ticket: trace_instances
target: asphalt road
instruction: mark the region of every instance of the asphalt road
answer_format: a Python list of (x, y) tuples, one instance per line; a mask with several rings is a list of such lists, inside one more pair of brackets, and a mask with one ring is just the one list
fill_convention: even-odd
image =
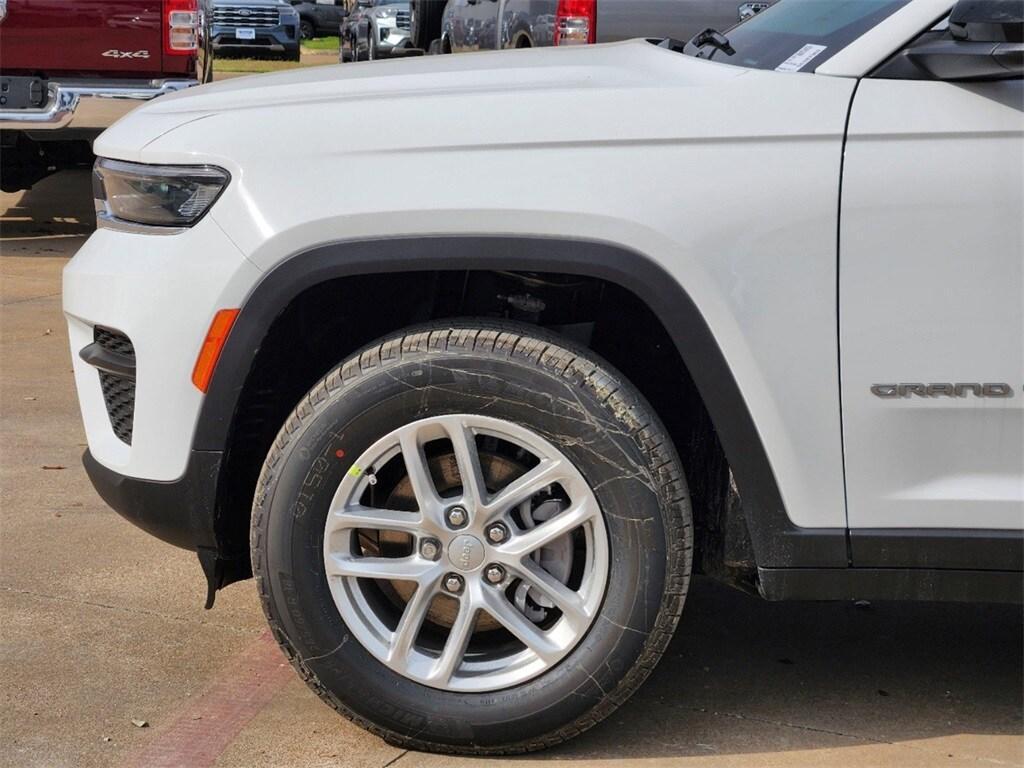
[(339, 718), (299, 682), (268, 637), (251, 582), (234, 585), (221, 593), (214, 611), (202, 611), (204, 583), (193, 555), (160, 543), (118, 518), (94, 493), (79, 464), (84, 441), (72, 382), (66, 333), (60, 310), (60, 271), (93, 227), (87, 172), (55, 175), (28, 194), (0, 196), (0, 410), (0, 764), (12, 766), (319, 766), (374, 767), (519, 765), (622, 766), (958, 766), (1024, 764), (1022, 712), (1022, 615), (1020, 607), (934, 604), (770, 604), (703, 580), (694, 582), (678, 633), (653, 677), (624, 708), (588, 734), (558, 749), (520, 759), (458, 760), (398, 751)]

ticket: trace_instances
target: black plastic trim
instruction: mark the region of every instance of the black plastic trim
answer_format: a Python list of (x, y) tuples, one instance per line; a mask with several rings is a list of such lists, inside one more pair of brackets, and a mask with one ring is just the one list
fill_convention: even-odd
[(851, 529), (850, 537), (853, 562), (856, 567), (958, 569), (1002, 571), (1024, 571), (1024, 531), (1014, 530), (953, 529)]
[(88, 364), (98, 369), (120, 377), (134, 380), (136, 376), (136, 368), (134, 358), (112, 352), (104, 348), (97, 342), (93, 342), (82, 349), (79, 354), (80, 358)]
[(607, 280), (633, 292), (648, 305), (670, 333), (699, 390), (718, 433), (739, 488), (758, 564), (777, 567), (793, 566), (844, 567), (848, 564), (845, 528), (804, 530), (789, 520), (768, 458), (750, 413), (715, 338), (693, 300), (670, 274), (644, 254), (612, 244), (594, 241), (525, 237), (436, 236), (329, 243), (290, 257), (264, 275), (245, 302), (223, 350), (200, 415), (194, 446), (199, 451), (225, 451), (236, 406), (255, 355), (275, 318), (305, 289), (332, 279), (366, 274), (432, 270), (509, 270), (570, 273)]
[(864, 568), (830, 569), (806, 568), (775, 569), (758, 568), (760, 591), (767, 600), (902, 600), (1007, 603), (1024, 603), (1024, 575), (1015, 571), (952, 569)]
[(222, 456), (219, 452), (193, 451), (184, 474), (178, 480), (167, 482), (140, 479), (123, 475), (100, 464), (87, 449), (83, 456), (83, 464), (92, 483), (103, 500), (121, 516), (157, 538), (176, 546), (195, 551), (201, 548), (217, 549), (213, 525), (217, 478), (220, 470)]

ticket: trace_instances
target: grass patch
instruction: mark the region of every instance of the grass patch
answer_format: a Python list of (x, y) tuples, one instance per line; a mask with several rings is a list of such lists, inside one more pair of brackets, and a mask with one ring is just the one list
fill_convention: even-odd
[(265, 59), (222, 58), (214, 60), (214, 73), (239, 73), (250, 74), (274, 72), (337, 63), (336, 61), (303, 61), (299, 62)]
[(339, 48), (339, 36), (326, 37), (304, 40), (301, 44), (302, 48), (319, 53), (328, 52), (338, 52)]

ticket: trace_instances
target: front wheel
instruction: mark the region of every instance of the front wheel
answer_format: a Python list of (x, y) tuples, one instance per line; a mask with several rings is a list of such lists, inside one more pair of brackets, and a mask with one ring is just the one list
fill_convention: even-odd
[(300, 35), (300, 39), (305, 40), (312, 40), (315, 36), (315, 26), (311, 21), (304, 19), (301, 20), (299, 29)]
[(623, 377), (586, 350), (527, 326), (480, 324), (439, 325), (390, 337), (349, 360), (322, 380), (292, 413), (264, 464), (252, 514), (252, 565), (267, 616), (279, 642), (312, 689), (338, 711), (395, 744), (414, 749), (474, 753), (521, 752), (556, 744), (599, 722), (636, 690), (665, 650), (681, 611), (690, 572), (692, 529), (686, 484), (672, 443), (647, 403)]

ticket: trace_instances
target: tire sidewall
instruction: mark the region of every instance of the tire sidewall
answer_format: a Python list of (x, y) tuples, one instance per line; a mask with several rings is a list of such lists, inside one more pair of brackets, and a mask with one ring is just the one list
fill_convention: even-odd
[[(304, 667), (310, 671), (331, 702), (387, 730), (403, 734), (417, 733), (425, 742), (447, 744), (504, 744), (534, 739), (580, 717), (609, 696), (640, 657), (665, 597), (668, 547), (659, 486), (639, 444), (624, 429), (622, 414), (612, 413), (598, 389), (514, 359), (455, 354), (434, 354), (419, 360), (404, 359), (357, 377), (313, 404), (287, 442), (261, 500), (263, 556), (269, 596), (275, 619)], [(455, 693), (425, 687), (390, 670), (364, 649), (348, 630), (337, 609), (324, 572), (323, 539), (329, 503), (353, 461), (380, 437), (417, 419), (451, 413), (476, 413), (519, 423), (548, 440), (577, 466), (593, 489), (604, 514), (610, 549), (607, 587), (601, 610), (585, 637), (558, 665), (536, 678), (513, 688), (485, 693)]]

